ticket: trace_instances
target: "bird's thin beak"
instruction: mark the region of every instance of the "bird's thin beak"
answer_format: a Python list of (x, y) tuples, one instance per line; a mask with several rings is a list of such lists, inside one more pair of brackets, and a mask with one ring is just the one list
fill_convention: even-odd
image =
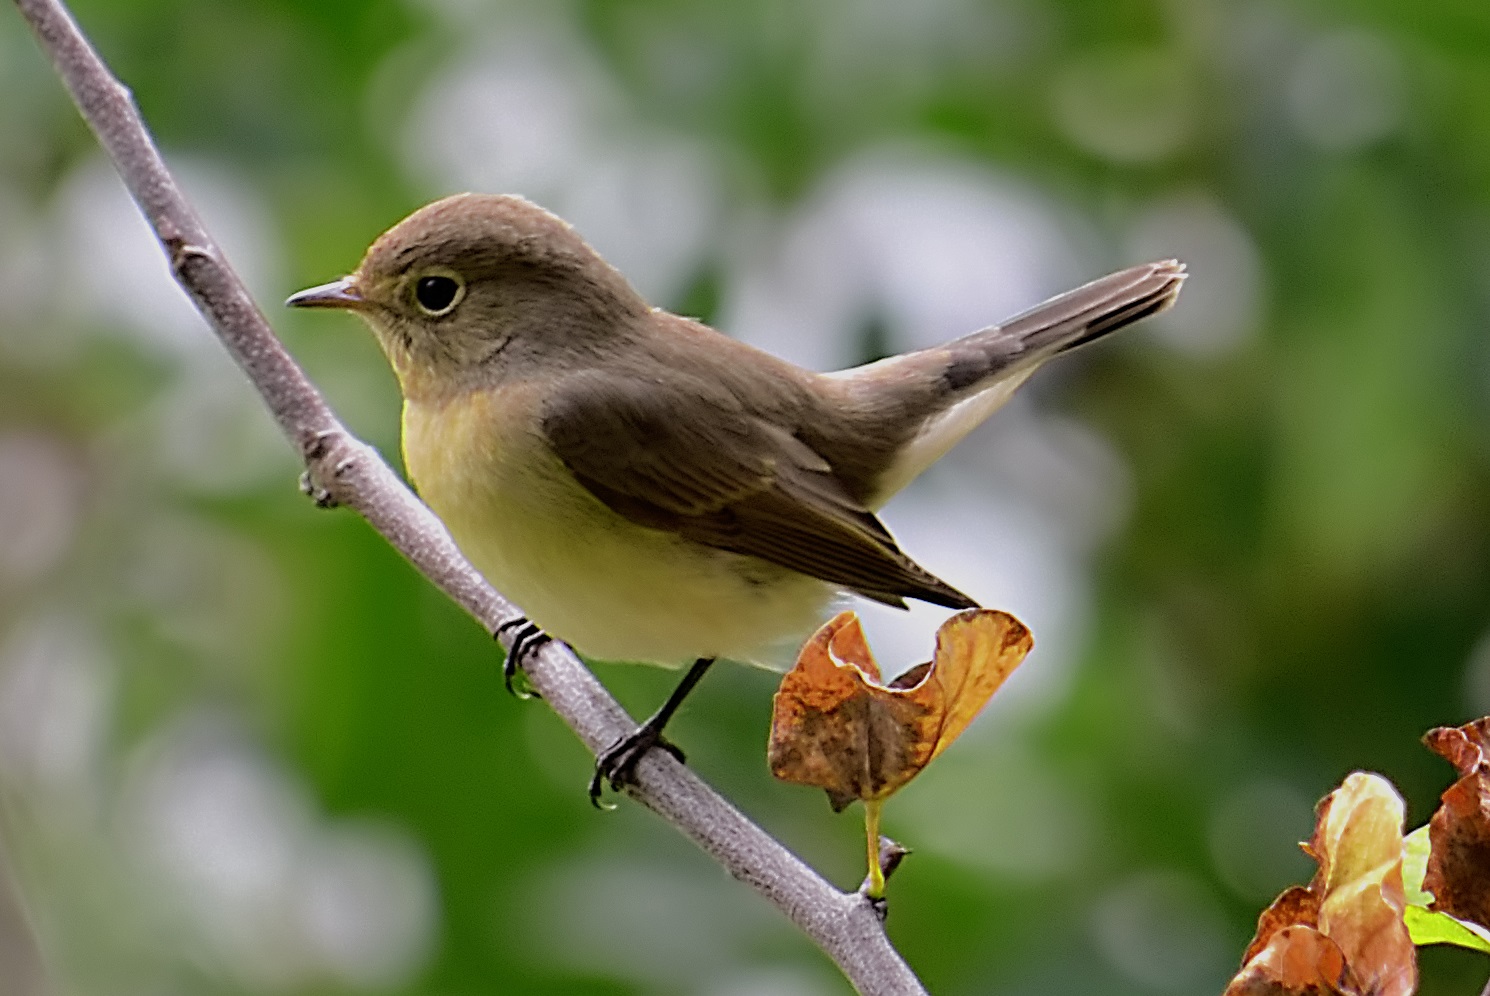
[(345, 277), (335, 281), (303, 290), (291, 296), (285, 302), (287, 306), (307, 308), (331, 308), (356, 310), (364, 306), (367, 301), (360, 295), (353, 277)]

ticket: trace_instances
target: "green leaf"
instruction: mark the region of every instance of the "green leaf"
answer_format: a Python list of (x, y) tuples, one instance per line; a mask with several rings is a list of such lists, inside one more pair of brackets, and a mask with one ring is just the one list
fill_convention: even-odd
[(1434, 944), (1450, 944), (1490, 954), (1490, 932), (1476, 924), (1459, 920), (1446, 913), (1429, 911), (1419, 905), (1409, 905), (1405, 911), (1404, 919), (1413, 943), (1419, 946)]
[(1403, 841), (1403, 858), (1402, 873), (1406, 900), (1410, 906), (1427, 907), (1435, 900), (1431, 893), (1424, 891), (1423, 886), (1430, 849), (1429, 828), (1426, 824), (1406, 836)]

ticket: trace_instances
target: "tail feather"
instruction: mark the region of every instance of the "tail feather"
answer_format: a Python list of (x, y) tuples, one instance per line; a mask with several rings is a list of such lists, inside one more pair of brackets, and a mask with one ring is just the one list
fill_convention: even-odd
[(1125, 269), (1048, 300), (1008, 321), (942, 345), (890, 358), (829, 376), (875, 400), (864, 407), (885, 424), (864, 427), (899, 441), (886, 451), (890, 464), (876, 472), (864, 492), (876, 508), (938, 458), (1000, 406), (1041, 363), (1164, 310), (1174, 304), (1186, 276), (1185, 265), (1171, 258)]
[(977, 347), (990, 348), (1013, 363), (1068, 351), (1170, 307), (1177, 297), (1186, 275), (1184, 264), (1172, 259), (1135, 266), (1109, 275), (1048, 300), (1000, 325), (977, 332), (949, 344), (944, 348)]

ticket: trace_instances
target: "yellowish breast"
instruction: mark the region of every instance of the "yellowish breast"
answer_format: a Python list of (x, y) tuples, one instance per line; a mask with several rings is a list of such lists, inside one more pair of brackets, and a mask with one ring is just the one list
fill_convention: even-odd
[(792, 644), (820, 621), (834, 590), (827, 583), (751, 558), (709, 548), (664, 531), (636, 525), (613, 512), (576, 481), (543, 439), (538, 422), (542, 394), (531, 384), (471, 394), (447, 403), (406, 402), (402, 421), (405, 468), (425, 501), (445, 523), (459, 547), (484, 576), (546, 631), (590, 657), (676, 666), (698, 657), (714, 656), (770, 665), (788, 663)]

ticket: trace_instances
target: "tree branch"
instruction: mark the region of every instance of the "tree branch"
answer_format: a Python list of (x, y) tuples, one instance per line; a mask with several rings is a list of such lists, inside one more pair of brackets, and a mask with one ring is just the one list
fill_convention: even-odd
[[(521, 612), (487, 584), (460, 554), (441, 523), (403, 484), (372, 447), (351, 436), (285, 349), (172, 179), (127, 89), (110, 73), (59, 0), (15, 0), (165, 249), (175, 276), (259, 392), (280, 427), (305, 460), (311, 480), (337, 502), (355, 509), (418, 569), (491, 632)], [(924, 989), (888, 941), (879, 915), (863, 895), (838, 891), (669, 755), (653, 750), (639, 764), (628, 794), (673, 824), (732, 874), (771, 901), (828, 955), (862, 994), (924, 994)], [(593, 753), (605, 749), (633, 727), (632, 720), (572, 653), (555, 641), (528, 659), (526, 670), (534, 687)]]

